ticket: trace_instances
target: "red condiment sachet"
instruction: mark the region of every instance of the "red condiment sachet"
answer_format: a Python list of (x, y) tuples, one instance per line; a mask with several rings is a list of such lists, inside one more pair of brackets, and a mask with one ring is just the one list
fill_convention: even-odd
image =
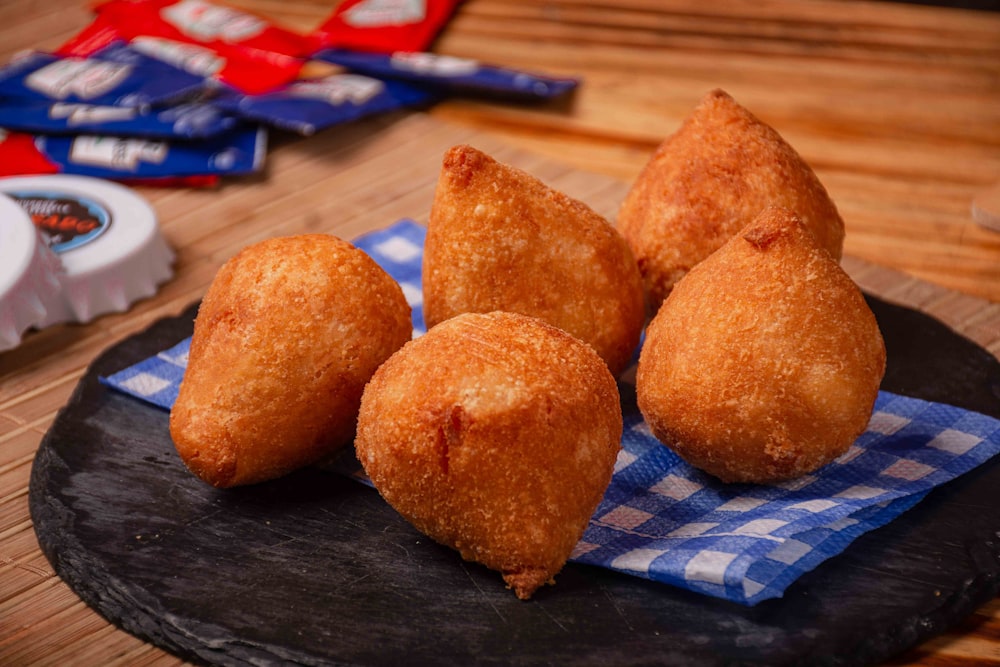
[[(117, 41), (125, 41), (132, 48), (147, 56), (160, 60), (188, 72), (224, 83), (246, 94), (263, 94), (274, 90), (297, 79), (304, 63), (302, 59), (253, 47), (219, 42), (211, 45), (164, 36), (147, 20), (141, 17), (137, 18), (120, 9), (99, 13), (91, 23), (57, 50), (58, 55), (84, 57), (92, 55)], [(130, 5), (129, 0), (112, 0), (111, 4), (125, 3)]]
[(338, 6), (334, 12), (313, 34), (323, 47), (348, 49), (389, 53), (399, 51), (425, 51), (451, 17), (460, 0), (347, 0)]
[(316, 37), (303, 35), (275, 25), (266, 19), (244, 11), (205, 0), (109, 0), (94, 7), (97, 12), (132, 35), (138, 34), (192, 43), (223, 50), (229, 47), (236, 46), (298, 58), (308, 58), (318, 47)]

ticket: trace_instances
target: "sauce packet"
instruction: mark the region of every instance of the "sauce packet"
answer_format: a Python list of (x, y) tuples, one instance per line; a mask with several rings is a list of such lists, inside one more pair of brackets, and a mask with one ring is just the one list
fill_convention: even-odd
[(300, 80), (274, 92), (256, 96), (222, 93), (212, 102), (224, 110), (249, 120), (307, 136), (328, 127), (399, 108), (416, 106), (435, 100), (434, 95), (426, 90), (401, 81), (385, 81), (355, 74), (340, 73), (318, 78)]
[(405, 80), (451, 93), (470, 93), (513, 98), (536, 99), (548, 99), (568, 93), (580, 84), (577, 78), (553, 77), (480, 63), (474, 60), (423, 52), (410, 52), (398, 51), (391, 54), (380, 54), (340, 49), (327, 49), (316, 53), (315, 59), (341, 66), (351, 71), (375, 77)]
[(271, 52), (223, 44), (213, 48), (203, 45), (142, 33), (142, 22), (129, 21), (127, 15), (114, 20), (100, 13), (88, 26), (61, 46), (57, 52), (62, 55), (89, 56), (126, 44), (129, 49), (161, 63), (172, 66), (192, 75), (204, 78), (211, 84), (221, 83), (248, 94), (258, 94), (275, 89), (296, 79), (303, 65), (303, 60)]
[(218, 174), (200, 174), (186, 176), (139, 178), (134, 179), (128, 178), (119, 178), (114, 180), (127, 185), (136, 186), (159, 187), (179, 187), (202, 188), (213, 188), (218, 186), (222, 180)]
[(30, 174), (54, 174), (59, 172), (59, 166), (49, 159), (35, 147), (34, 136), (23, 133), (10, 131), (0, 128), (0, 177)]
[(115, 48), (103, 50), (100, 54), (89, 57), (65, 56), (37, 51), (26, 53), (0, 69), (0, 98), (4, 97), (42, 102), (57, 102), (112, 106), (143, 107), (170, 104), (199, 94), (205, 87), (204, 79), (150, 59)]
[(216, 136), (235, 128), (240, 120), (207, 103), (195, 102), (160, 108), (143, 108), (89, 105), (68, 103), (19, 103), (0, 100), (0, 127), (21, 132), (44, 134), (64, 134), (91, 133), (120, 136), (138, 136), (165, 139), (195, 139)]
[(261, 94), (275, 90), (295, 80), (303, 67), (303, 61), (286, 56), (238, 47), (219, 47), (215, 49), (165, 38), (139, 35), (129, 41), (132, 48), (150, 57), (172, 65), (193, 74), (209, 78), (245, 94)]
[(118, 42), (124, 43), (128, 41), (122, 32), (113, 23), (98, 14), (90, 23), (56, 49), (53, 53), (64, 56), (89, 57), (109, 45)]
[(460, 0), (346, 0), (338, 5), (333, 13), (312, 35), (325, 47), (343, 48), (386, 53), (396, 51), (422, 51), (427, 49), (433, 40), (451, 17)]
[(234, 46), (297, 58), (308, 58), (319, 46), (318, 38), (299, 34), (276, 25), (256, 15), (225, 5), (203, 0), (109, 0), (97, 5), (95, 9), (101, 17), (120, 28), (130, 37), (139, 35), (162, 38), (201, 45), (216, 50)]
[(267, 133), (263, 128), (249, 127), (197, 142), (183, 141), (170, 142), (133, 138), (95, 135), (33, 135), (10, 132), (0, 134), (0, 175), (36, 173), (59, 173), (90, 176), (112, 180), (134, 182), (181, 177), (243, 174), (259, 171), (265, 157)]

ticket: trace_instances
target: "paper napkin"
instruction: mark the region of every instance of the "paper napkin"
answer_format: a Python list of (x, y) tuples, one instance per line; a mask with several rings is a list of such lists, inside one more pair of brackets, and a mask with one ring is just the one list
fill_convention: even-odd
[[(1000, 451), (1000, 420), (954, 407), (881, 392), (867, 430), (838, 460), (811, 474), (777, 485), (725, 484), (685, 463), (652, 436), (634, 402), (634, 372), (628, 372), (619, 380), (625, 423), (622, 445), (611, 484), (571, 559), (596, 565), (748, 605), (780, 596), (799, 576), (844, 550), (857, 536), (888, 523), (921, 500), (929, 490), (976, 467)], [(413, 221), (403, 220), (389, 228), (363, 236), (354, 241), (399, 282), (413, 310), (414, 336), (424, 332), (420, 272), (425, 229)], [(167, 409), (174, 403), (187, 360), (189, 340), (102, 380), (111, 387)], [(360, 466), (351, 459), (342, 470), (364, 481)]]

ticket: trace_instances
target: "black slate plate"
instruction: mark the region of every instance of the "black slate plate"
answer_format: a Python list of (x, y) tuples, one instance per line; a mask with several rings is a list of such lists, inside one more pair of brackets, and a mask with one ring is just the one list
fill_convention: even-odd
[[(189, 660), (225, 664), (442, 664), (707, 665), (741, 663), (778, 664), (869, 664), (883, 659), (948, 626), (997, 594), (1000, 577), (1000, 458), (939, 489), (892, 524), (861, 537), (843, 553), (797, 581), (782, 598), (748, 608), (593, 567), (571, 564), (530, 602), (519, 602), (495, 574), (422, 537), (393, 512), (372, 489), (334, 474), (308, 470), (271, 483), (227, 492), (212, 489), (187, 472), (174, 452), (167, 429), (167, 413), (106, 389), (97, 380), (189, 336), (195, 307), (111, 348), (94, 362), (39, 447), (30, 482), (30, 509), (40, 544), (58, 574), (91, 606), (124, 629)], [(946, 402), (1000, 417), (1000, 362), (983, 350), (924, 314), (871, 299), (890, 353), (885, 389), (926, 399)]]

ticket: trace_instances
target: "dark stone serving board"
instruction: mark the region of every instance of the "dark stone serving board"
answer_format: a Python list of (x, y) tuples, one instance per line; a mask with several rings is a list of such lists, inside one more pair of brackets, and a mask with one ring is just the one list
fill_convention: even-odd
[[(606, 570), (572, 563), (529, 602), (518, 601), (497, 575), (422, 537), (366, 486), (335, 474), (309, 469), (274, 482), (228, 491), (212, 489), (189, 473), (176, 455), (169, 436), (167, 413), (105, 388), (97, 380), (175, 343), (190, 333), (195, 307), (111, 348), (94, 362), (39, 447), (30, 482), (30, 509), (41, 547), (58, 574), (88, 604), (118, 626), (190, 661), (231, 665), (262, 664), (572, 664), (576, 665), (869, 664), (880, 661), (951, 625), (997, 594), (1000, 577), (1000, 459), (938, 489), (892, 524), (861, 537), (842, 554), (801, 578), (780, 598), (749, 608)], [(884, 389), (952, 404), (1000, 417), (1000, 363), (991, 355), (927, 315), (870, 298), (886, 339), (889, 360)]]

